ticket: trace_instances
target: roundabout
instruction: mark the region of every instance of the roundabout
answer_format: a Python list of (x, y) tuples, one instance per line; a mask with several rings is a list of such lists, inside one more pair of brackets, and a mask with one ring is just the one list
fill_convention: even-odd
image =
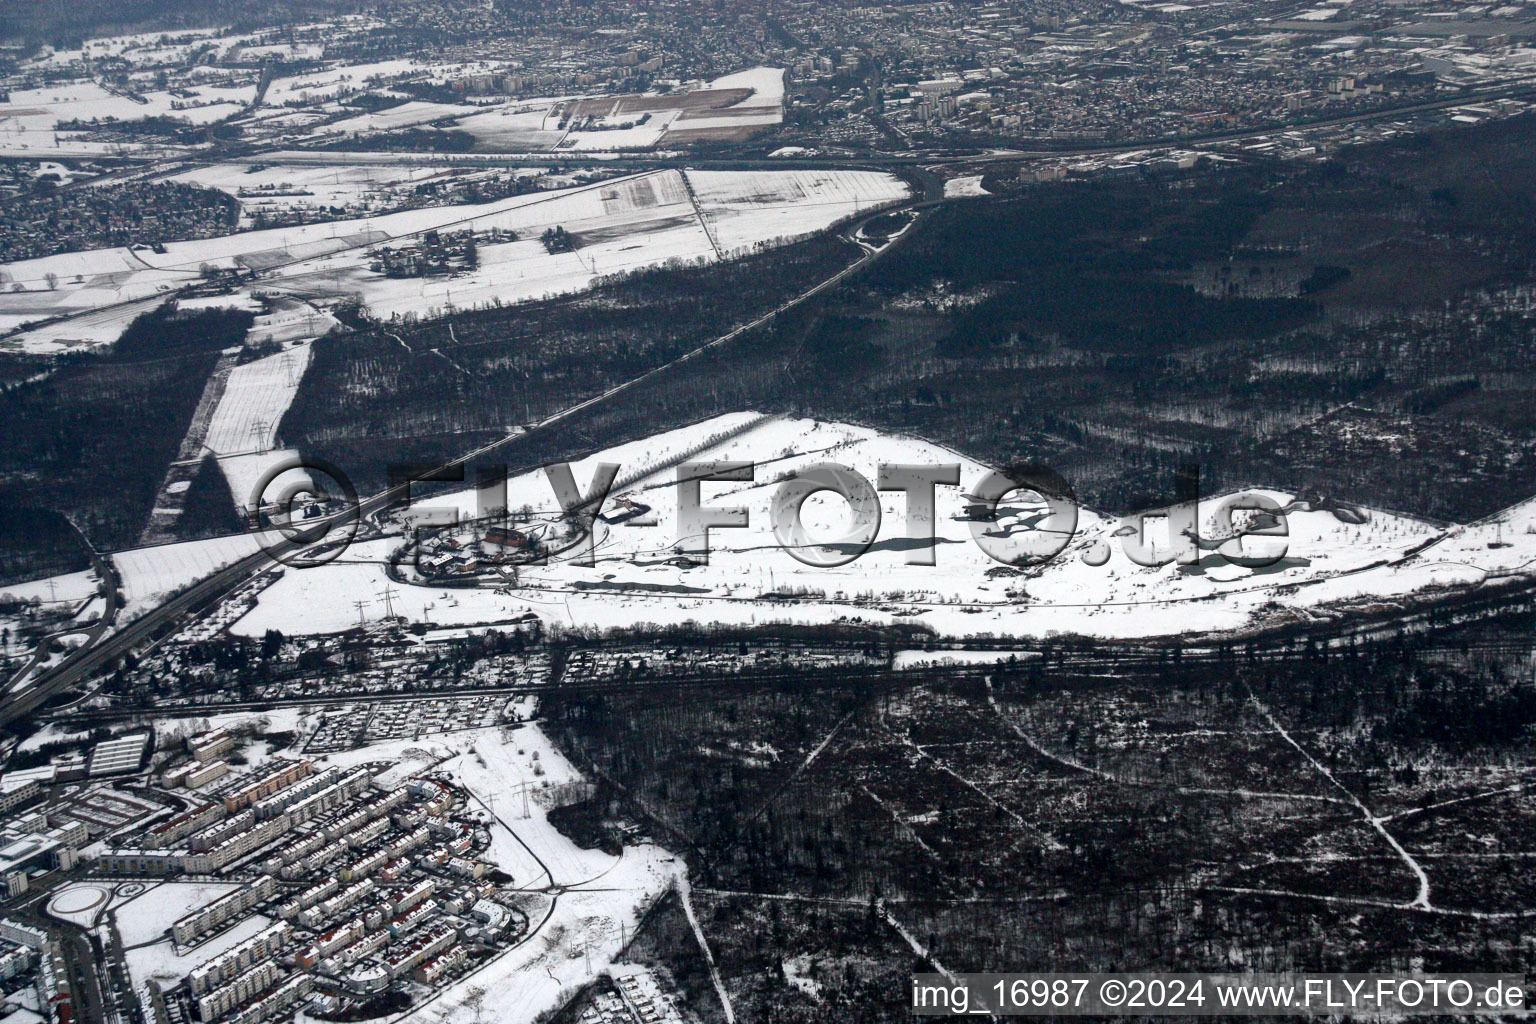
[(69, 886), (53, 896), (47, 905), (47, 912), (52, 916), (85, 927), (93, 926), (99, 914), (111, 898), (111, 891), (105, 886), (87, 883)]

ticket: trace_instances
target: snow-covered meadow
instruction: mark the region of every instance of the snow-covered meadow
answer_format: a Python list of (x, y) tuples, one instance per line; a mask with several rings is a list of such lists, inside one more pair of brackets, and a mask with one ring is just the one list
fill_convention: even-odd
[(277, 78), (271, 83), (266, 96), (267, 105), (277, 107), (296, 102), (302, 104), (322, 102), (375, 85), (383, 84), (427, 71), (431, 65), (421, 61), (406, 58), (355, 64), (337, 64), (324, 70)]
[(274, 450), (279, 424), (294, 396), (309, 364), (312, 349), (307, 345), (298, 345), (239, 366), (231, 372), (210, 423), (205, 445), (208, 451), (216, 455), (237, 504), (247, 505), (262, 477), (273, 465), (298, 454), (291, 450)]
[(152, 546), (113, 553), (111, 559), (121, 578), (124, 603), (118, 614), (117, 623), (121, 624), (151, 610), (182, 589), (257, 551), (260, 546), (259, 534), (248, 533), (188, 542)]
[(36, 601), (42, 604), (80, 604), (97, 591), (100, 582), (95, 571), (90, 569), (77, 572), (24, 582), (0, 585), (0, 601)]
[(8, 102), (0, 105), (0, 154), (34, 159), (51, 155), (107, 154), (116, 151), (145, 148), (138, 144), (108, 143), (85, 140), (75, 132), (58, 130), (61, 123), (104, 121), (135, 121), (150, 117), (174, 118), (195, 125), (212, 124), (240, 113), (256, 94), (255, 80), (247, 85), (200, 84), (188, 83), (181, 89), (190, 95), (174, 95), (167, 90), (148, 91), (135, 98), (109, 91), (93, 80), (81, 80), (12, 91)]
[[(1066, 632), (1117, 638), (1217, 633), (1309, 616), (1333, 603), (1398, 597), (1450, 588), (1492, 587), (1528, 575), (1536, 561), (1536, 498), (1472, 524), (1447, 526), (1377, 511), (1310, 507), (1274, 489), (1259, 492), (1286, 511), (1285, 557), (1273, 565), (1249, 569), (1218, 556), (1217, 512), (1227, 495), (1201, 501), (1201, 563), (1141, 566), (1125, 553), (1130, 529), (1122, 520), (1082, 507), (1075, 532), (1060, 555), (1042, 567), (1015, 570), (987, 556), (974, 538), (1048, 537), (1045, 506), (1016, 495), (997, 522), (975, 521), (966, 508), (988, 468), (934, 444), (849, 425), (738, 413), (605, 450), (572, 467), (579, 486), (587, 486), (598, 461), (621, 466), (615, 492), (652, 507), (656, 526), (598, 523), (593, 568), (565, 562), (521, 569), (519, 586), (452, 590), (428, 586), (395, 586), (391, 608), (408, 621), (452, 629), (512, 621), (531, 612), (552, 623), (601, 627), (707, 622), (726, 624), (849, 621), (920, 623), (952, 638), (984, 633), (1027, 638)], [(910, 564), (906, 499), (900, 491), (882, 492), (880, 527), (869, 550), (849, 565), (826, 569), (802, 564), (781, 547), (770, 522), (772, 496), (785, 477), (823, 461), (846, 465), (874, 482), (881, 464), (959, 464), (961, 485), (936, 487), (935, 566)], [(336, 633), (356, 627), (358, 599), (377, 617), (384, 610), (379, 596), (391, 583), (383, 564), (400, 541), (394, 538), (355, 544), (338, 563), (280, 572), (230, 629), (253, 637), (273, 627), (289, 635)], [(244, 534), (113, 553), (126, 601), (116, 621), (127, 622), (189, 585), (259, 549), (258, 535)], [(712, 530), (708, 564), (678, 564), (678, 553), (698, 545), (678, 538), (676, 463), (685, 456), (694, 461), (754, 461), (755, 480), (701, 484), (705, 506), (747, 508), (748, 528)], [(260, 405), (288, 387), (281, 354), (248, 365), (256, 394), (271, 393), (231, 407), (221, 427), (234, 444)], [(91, 573), (77, 573), (5, 588), (7, 597), (84, 602), (97, 584)], [(824, 492), (805, 501), (803, 519), (814, 543), (844, 536), (851, 520), (843, 500)], [(546, 476), (533, 472), (509, 480), (508, 505), (552, 512), (558, 507)], [(282, 452), (223, 459), (238, 500), (239, 488)], [(420, 504), (472, 516), (477, 502), (473, 492), (462, 490)], [(1144, 535), (1161, 557), (1172, 551), (1166, 518), (1151, 516)], [(1249, 536), (1242, 544), (1246, 553), (1273, 553), (1278, 539)]]
[[(1036, 500), (1010, 499), (997, 522), (976, 520), (966, 507), (988, 468), (930, 443), (843, 424), (756, 416), (743, 412), (607, 450), (573, 467), (578, 484), (585, 487), (599, 461), (621, 464), (616, 491), (654, 508), (655, 526), (597, 524), (595, 566), (586, 568), (567, 562), (521, 569), (520, 586), (450, 591), (428, 586), (400, 587), (392, 607), (408, 619), (443, 626), (505, 621), (528, 612), (567, 625), (606, 627), (691, 621), (733, 624), (851, 619), (876, 623), (915, 622), (954, 637), (986, 633), (1024, 638), (1070, 633), (1111, 637), (1143, 637), (1230, 631), (1307, 614), (1331, 602), (1406, 595), (1430, 588), (1484, 585), (1536, 558), (1536, 499), (1490, 521), (1451, 528), (1380, 512), (1308, 506), (1279, 491), (1259, 492), (1286, 511), (1285, 556), (1273, 565), (1249, 569), (1217, 556), (1217, 514), (1226, 496), (1207, 497), (1200, 505), (1202, 546), (1198, 565), (1141, 565), (1127, 555), (1130, 525), (1083, 507), (1069, 542), (1045, 516), (1048, 509)], [(962, 484), (936, 488), (935, 566), (910, 564), (906, 499), (898, 490), (880, 495), (881, 522), (871, 548), (856, 561), (838, 568), (809, 567), (782, 549), (769, 522), (772, 497), (784, 477), (823, 461), (846, 465), (875, 482), (880, 464), (959, 464)], [(287, 572), (232, 629), (246, 635), (338, 632), (355, 626), (354, 598), (377, 595), (388, 583), (382, 563), (396, 541), (355, 545), (344, 564)], [(693, 460), (755, 462), (755, 480), (702, 484), (704, 505), (747, 509), (748, 528), (712, 530), (708, 565), (678, 565), (677, 553), (698, 546), (695, 538), (679, 545), (675, 459), (688, 452)], [(1016, 570), (994, 560), (977, 544), (977, 533), (987, 543), (1022, 538), (1067, 544), (1059, 556), (1042, 567)], [(839, 538), (848, 528), (848, 506), (825, 492), (805, 502), (805, 521), (814, 541)], [(555, 498), (542, 472), (509, 481), (509, 506), (555, 511)], [(1149, 516), (1144, 536), (1161, 559), (1173, 550), (1167, 519)], [(426, 503), (472, 515), (475, 497), (468, 491)], [(1274, 554), (1278, 539), (1248, 536), (1239, 554)]]
[(954, 178), (946, 181), (944, 185), (944, 194), (946, 198), (972, 198), (986, 196), (990, 194), (982, 185), (983, 175), (971, 175)]

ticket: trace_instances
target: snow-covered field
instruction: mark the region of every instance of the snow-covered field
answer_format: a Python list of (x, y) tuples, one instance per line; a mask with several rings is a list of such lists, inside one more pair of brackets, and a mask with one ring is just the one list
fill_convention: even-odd
[(699, 203), (721, 248), (730, 250), (749, 245), (762, 239), (803, 234), (795, 222), (815, 210), (826, 224), (908, 197), (905, 184), (889, 175), (865, 171), (839, 171), (789, 170), (757, 173), (745, 180), (740, 172), (694, 171), (688, 172)]
[(558, 119), (553, 116), (554, 100), (526, 103), (517, 103), (490, 108), (459, 119), (456, 127), (474, 136), (480, 148), (495, 151), (541, 151), (553, 149), (565, 136), (565, 132), (558, 128)]
[(236, 367), (229, 376), (222, 399), (210, 422), (206, 445), (214, 454), (225, 455), (270, 448), (275, 437), (278, 421), (286, 410), (309, 363), (311, 348), (306, 345), (299, 345)]
[[(1068, 548), (1048, 565), (1017, 573), (988, 557), (971, 535), (1045, 538), (1042, 506), (1021, 499), (1005, 503), (1006, 515), (996, 523), (970, 521), (965, 506), (986, 468), (926, 442), (833, 423), (757, 417), (743, 412), (608, 450), (575, 467), (577, 483), (585, 485), (597, 460), (621, 463), (619, 490), (656, 509), (656, 527), (599, 525), (595, 568), (564, 563), (523, 569), (519, 588), (452, 590), (421, 586), (395, 587), (393, 609), (408, 620), (448, 628), (507, 621), (532, 611), (549, 621), (603, 627), (694, 620), (727, 624), (854, 619), (877, 623), (920, 622), (949, 637), (988, 634), (1035, 637), (1058, 633), (1135, 637), (1232, 630), (1309, 614), (1329, 603), (1406, 595), (1432, 588), (1491, 586), (1536, 564), (1536, 498), (1486, 521), (1450, 528), (1370, 510), (1362, 517), (1297, 506), (1287, 512), (1286, 558), (1267, 568), (1245, 568), (1217, 557), (1209, 541), (1198, 566), (1142, 566), (1127, 557), (1125, 523), (1084, 508)], [(960, 464), (962, 486), (937, 488), (936, 566), (909, 565), (905, 497), (897, 491), (881, 495), (881, 526), (869, 551), (852, 564), (836, 568), (808, 567), (780, 549), (769, 521), (771, 497), (785, 474), (826, 460), (846, 465), (875, 481), (880, 463)], [(284, 572), (230, 628), (254, 637), (273, 627), (289, 635), (334, 633), (355, 627), (357, 599), (376, 605), (389, 582), (382, 566), (396, 539), (355, 544), (344, 562)], [(184, 587), (257, 550), (259, 538), (250, 534), (116, 552), (126, 600), (118, 621), (127, 622)], [(734, 459), (759, 463), (754, 483), (704, 484), (705, 505), (747, 507), (749, 528), (713, 530), (709, 564), (689, 567), (671, 564), (679, 548), (673, 468), (665, 463), (704, 444), (694, 460)], [(254, 364), (219, 429), (235, 442), (288, 387), (281, 354)], [(814, 539), (837, 538), (847, 529), (847, 509), (841, 500), (823, 493), (805, 502), (806, 523)], [(554, 494), (541, 473), (509, 481), (510, 506), (554, 511)], [(96, 585), (88, 572), (53, 579), (58, 600), (84, 601)], [(475, 497), (466, 490), (427, 503), (471, 514)], [(1167, 520), (1153, 517), (1145, 535), (1164, 554), (1170, 549)], [(1217, 496), (1201, 502), (1202, 537), (1216, 538)], [(5, 588), (12, 597), (49, 597), (49, 580)], [(1244, 549), (1268, 548), (1273, 539), (1248, 538)], [(1284, 508), (1291, 495), (1261, 492)]]
[[(31, 355), (56, 355), (74, 350), (100, 347), (114, 342), (135, 318), (154, 309), (164, 301), (164, 297), (152, 297), (106, 308), (72, 315), (68, 319), (25, 330), (0, 340), (0, 349), (22, 352)], [(0, 314), (0, 330), (15, 330), (45, 318), (74, 312), (80, 307), (72, 305), (67, 308), (50, 308), (37, 312), (8, 315)], [(16, 302), (17, 307), (26, 309), (25, 302)]]
[(760, 66), (710, 80), (708, 87), (712, 90), (752, 89), (752, 95), (739, 103), (738, 107), (755, 110), (782, 107), (784, 96), (784, 69), (764, 66)]
[[(1057, 540), (1038, 500), (1008, 500), (998, 522), (973, 522), (965, 509), (986, 468), (930, 443), (836, 423), (772, 418), (690, 457), (696, 460), (740, 460), (758, 462), (755, 482), (703, 484), (705, 505), (748, 508), (750, 527), (713, 531), (709, 564), (685, 569), (671, 562), (679, 549), (674, 469), (654, 470), (663, 460), (753, 421), (751, 414), (735, 414), (609, 450), (575, 466), (576, 481), (584, 487), (598, 461), (619, 462), (621, 491), (655, 508), (658, 526), (599, 526), (595, 568), (564, 563), (523, 569), (518, 589), (449, 591), (423, 586), (400, 587), (392, 607), (409, 619), (445, 626), (502, 621), (530, 611), (555, 622), (605, 627), (696, 621), (736, 624), (853, 619), (879, 623), (912, 622), (953, 637), (988, 633), (1032, 638), (1057, 633), (1136, 637), (1232, 630), (1306, 614), (1328, 602), (1409, 594), (1429, 587), (1479, 585), (1536, 558), (1536, 499), (1513, 508), (1495, 522), (1449, 528), (1375, 511), (1358, 518), (1325, 509), (1293, 508), (1284, 516), (1289, 533), (1285, 558), (1266, 568), (1246, 568), (1217, 557), (1210, 542), (1195, 566), (1137, 564), (1125, 553), (1127, 523), (1082, 508), (1074, 537), (1059, 556), (1043, 567), (1017, 572), (990, 558), (972, 538)], [(870, 550), (850, 565), (830, 569), (804, 565), (779, 548), (768, 517), (771, 497), (786, 474), (826, 460), (847, 465), (874, 482), (880, 463), (960, 464), (962, 486), (937, 488), (936, 566), (909, 565), (905, 497), (894, 491), (881, 495), (881, 525)], [(356, 545), (347, 564), (289, 572), (232, 628), (248, 636), (276, 627), (286, 634), (337, 632), (356, 624), (352, 600), (373, 598), (388, 584), (381, 564), (395, 541)], [(806, 502), (806, 522), (814, 539), (836, 539), (846, 530), (847, 509), (842, 500), (823, 493)], [(509, 505), (554, 511), (554, 497), (541, 473), (509, 482)], [(1145, 533), (1159, 555), (1171, 552), (1167, 521), (1153, 517)], [(1212, 497), (1199, 506), (1203, 538), (1220, 537), (1213, 520), (1224, 498)], [(474, 496), (465, 492), (429, 503), (471, 512)], [(1242, 550), (1272, 552), (1275, 540), (1249, 537)], [(1261, 492), (1284, 508), (1291, 495)]]
[[(745, 71), (715, 79), (708, 84), (711, 90), (750, 89), (752, 95), (732, 106), (716, 110), (686, 110), (669, 123), (667, 135), (683, 140), (712, 137), (731, 137), (743, 129), (756, 129), (783, 123), (784, 75), (783, 68), (756, 67)], [(664, 136), (660, 141), (664, 144), (669, 140)]]
[(990, 194), (982, 185), (983, 175), (973, 175), (950, 179), (944, 183), (944, 197), (949, 198), (961, 198), (986, 196)]
[(290, 102), (311, 103), (332, 99), (338, 96), (361, 91), (368, 85), (388, 82), (426, 70), (428, 65), (412, 59), (399, 59), (352, 65), (340, 65), (326, 70), (275, 79), (271, 84), (265, 98), (266, 105), (279, 107)]
[(277, 298), (271, 310), (256, 316), (245, 342), (252, 345), (268, 342), (287, 343), (310, 340), (322, 336), (338, 325), (339, 321), (330, 313), (314, 304), (303, 300)]
[(299, 345), (237, 367), (232, 371), (210, 422), (205, 448), (217, 455), (233, 496), (238, 504), (247, 504), (261, 478), (273, 465), (297, 454), (290, 450), (273, 450), (279, 424), (294, 396), (310, 361), (311, 349), (309, 345)]
[(238, 534), (230, 536), (134, 549), (113, 554), (112, 560), (121, 578), (125, 601), (116, 621), (121, 624), (151, 610), (179, 590), (258, 550), (260, 538), (255, 534)]
[(45, 605), (56, 602), (73, 604), (80, 603), (96, 592), (99, 582), (95, 571), (90, 569), (22, 583), (8, 584), (0, 587), (0, 600), (38, 601)]
[(61, 728), (49, 722), (36, 732), (22, 740), (15, 747), (15, 752), (23, 752), (38, 749), (47, 744), (58, 742), (77, 742), (89, 739), (90, 731), (76, 732)]
[(631, 123), (632, 119), (621, 117), (608, 117), (600, 119), (590, 130), (568, 132), (560, 148), (583, 151), (604, 151), (649, 149), (661, 142), (669, 127), (682, 113), (678, 111), (655, 112), (643, 123)]
[(174, 96), (165, 90), (142, 93), (144, 102), (108, 91), (94, 81), (84, 80), (11, 91), (9, 101), (0, 105), (0, 151), (24, 153), (34, 157), (55, 153), (64, 154), (93, 150), (104, 153), (121, 144), (87, 142), (72, 133), (55, 131), (60, 122), (103, 120), (135, 121), (150, 117), (169, 117), (198, 125), (211, 124), (239, 113), (255, 96), (255, 83), (240, 86), (190, 85), (186, 88), (194, 96)]
[[(717, 234), (713, 245), (688, 197), (681, 171), (661, 170), (568, 189), (520, 196), (489, 204), (412, 210), (373, 218), (257, 231), (167, 245), (165, 254), (120, 248), (57, 255), (0, 266), (0, 279), (25, 290), (0, 292), (0, 317), (37, 317), (92, 310), (107, 304), (163, 295), (199, 279), (205, 266), (261, 272), (261, 278), (244, 289), (306, 298), (358, 295), (376, 316), (441, 311), (495, 302), (512, 303), (583, 290), (604, 276), (656, 266), (674, 259), (705, 262), (717, 259), (716, 246), (729, 257), (751, 246), (803, 238), (857, 213), (906, 198), (908, 188), (894, 176), (862, 171), (692, 172), (706, 219)], [(373, 246), (399, 243), (431, 230), (494, 229), (517, 231), (519, 241), (480, 247), (480, 268), (451, 278), (391, 279), (369, 269)], [(560, 226), (578, 239), (577, 252), (549, 254), (539, 240), (542, 232)], [(57, 276), (58, 289), (47, 289), (50, 274)]]
[(349, 134), (402, 128), (479, 112), (477, 108), (472, 106), (415, 101), (410, 101), (397, 106), (344, 119), (325, 126), (324, 131)]

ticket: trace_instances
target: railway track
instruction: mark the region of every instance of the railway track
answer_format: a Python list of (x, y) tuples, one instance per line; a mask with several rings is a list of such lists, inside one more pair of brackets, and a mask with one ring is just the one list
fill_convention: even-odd
[[(122, 722), (149, 715), (169, 717), (268, 711), (281, 708), (321, 708), (360, 703), (383, 705), (431, 700), (532, 695), (550, 697), (633, 696), (647, 692), (660, 698), (685, 697), (690, 700), (791, 687), (804, 690), (899, 690), (927, 682), (979, 681), (1006, 669), (1001, 663), (915, 665), (907, 668), (844, 666), (831, 670), (794, 670), (647, 678), (562, 678), (538, 685), (472, 687), (397, 694), (318, 694), (313, 696), (177, 705), (159, 702), (153, 705), (60, 713), (46, 717), (57, 726), (74, 730)], [(1041, 646), (996, 651), (1003, 661), (1009, 653), (1018, 656), (1023, 667), (1037, 662), (1059, 675), (1094, 675), (1149, 676), (1174, 671), (1318, 661), (1391, 652), (1393, 641), (1367, 641), (1351, 651), (1295, 643), (1276, 647), (1142, 648), (1089, 652)], [(1536, 657), (1536, 639), (1487, 638), (1468, 640), (1413, 641), (1410, 650), (1421, 656)], [(929, 653), (938, 659), (955, 649), (936, 649)]]

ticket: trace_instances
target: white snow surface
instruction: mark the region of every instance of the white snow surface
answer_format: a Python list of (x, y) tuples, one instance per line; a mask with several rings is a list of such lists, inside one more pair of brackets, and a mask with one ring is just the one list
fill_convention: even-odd
[[(586, 486), (598, 461), (621, 463), (616, 490), (655, 508), (656, 527), (598, 524), (596, 565), (588, 569), (566, 561), (522, 569), (518, 588), (452, 590), (423, 586), (399, 587), (392, 607), (408, 619), (446, 627), (505, 621), (531, 611), (552, 622), (610, 628), (637, 624), (865, 621), (921, 623), (948, 637), (984, 634), (1031, 637), (1060, 633), (1136, 637), (1231, 631), (1302, 615), (1330, 602), (1399, 596), (1446, 586), (1492, 586), (1536, 559), (1536, 499), (1520, 504), (1493, 521), (1452, 528), (1368, 509), (1362, 524), (1328, 510), (1289, 510), (1286, 558), (1269, 568), (1243, 568), (1203, 551), (1202, 565), (1146, 567), (1132, 562), (1123, 549), (1122, 521), (1084, 508), (1067, 549), (1046, 565), (1014, 572), (989, 558), (971, 535), (1046, 538), (1043, 505), (1027, 493), (1006, 500), (1003, 520), (971, 523), (964, 508), (987, 468), (932, 443), (849, 425), (740, 412), (607, 450), (573, 466), (578, 485)], [(937, 488), (936, 566), (908, 565), (905, 498), (899, 491), (881, 494), (882, 522), (872, 549), (840, 569), (805, 566), (778, 545), (768, 518), (772, 495), (785, 474), (825, 461), (844, 464), (874, 482), (880, 463), (960, 464), (962, 486)], [(381, 565), (397, 540), (357, 544), (346, 563), (286, 573), (232, 629), (245, 635), (339, 632), (356, 624), (353, 599), (373, 599), (389, 584)], [(750, 527), (713, 531), (708, 565), (679, 567), (674, 459), (691, 451), (691, 459), (757, 462), (755, 482), (702, 484), (705, 506), (748, 508)], [(806, 521), (815, 539), (840, 537), (847, 508), (840, 499), (823, 493), (806, 502)], [(541, 472), (509, 481), (509, 507), (557, 508), (550, 486)], [(467, 491), (425, 503), (473, 514), (474, 495)], [(1216, 537), (1213, 519), (1226, 495), (1201, 502), (1202, 537)], [(1166, 520), (1152, 518), (1146, 534), (1163, 554), (1171, 550)], [(1273, 552), (1270, 539), (1251, 537), (1242, 542), (1245, 551)], [(1293, 495), (1261, 491), (1284, 508)], [(1107, 549), (1108, 562), (1095, 567), (1084, 561)], [(1489, 547), (1498, 532), (1508, 547)]]
[(982, 197), (990, 194), (982, 185), (983, 175), (973, 175), (951, 179), (945, 182), (944, 189), (945, 198)]
[(279, 423), (297, 391), (311, 356), (311, 346), (301, 344), (239, 366), (232, 371), (210, 423), (205, 448), (216, 455), (236, 503), (248, 507), (264, 474), (275, 465), (298, 454), (292, 450), (274, 449)]
[(338, 96), (361, 91), (372, 85), (383, 84), (427, 69), (428, 65), (412, 59), (398, 59), (351, 65), (341, 64), (326, 70), (279, 78), (272, 82), (265, 97), (265, 103), (272, 107), (280, 107), (292, 100), (309, 103), (332, 99)]
[(79, 603), (96, 592), (99, 581), (93, 568), (26, 582), (0, 586), (0, 598), (11, 600), (37, 600), (45, 605), (55, 602), (62, 603)]
[(140, 548), (114, 553), (111, 558), (121, 578), (125, 601), (118, 613), (117, 623), (122, 624), (154, 608), (178, 591), (258, 550), (260, 535), (251, 533)]
[(324, 132), (340, 132), (345, 134), (402, 128), (478, 112), (478, 108), (473, 106), (415, 101), (411, 101), (397, 106), (344, 119), (325, 126)]

